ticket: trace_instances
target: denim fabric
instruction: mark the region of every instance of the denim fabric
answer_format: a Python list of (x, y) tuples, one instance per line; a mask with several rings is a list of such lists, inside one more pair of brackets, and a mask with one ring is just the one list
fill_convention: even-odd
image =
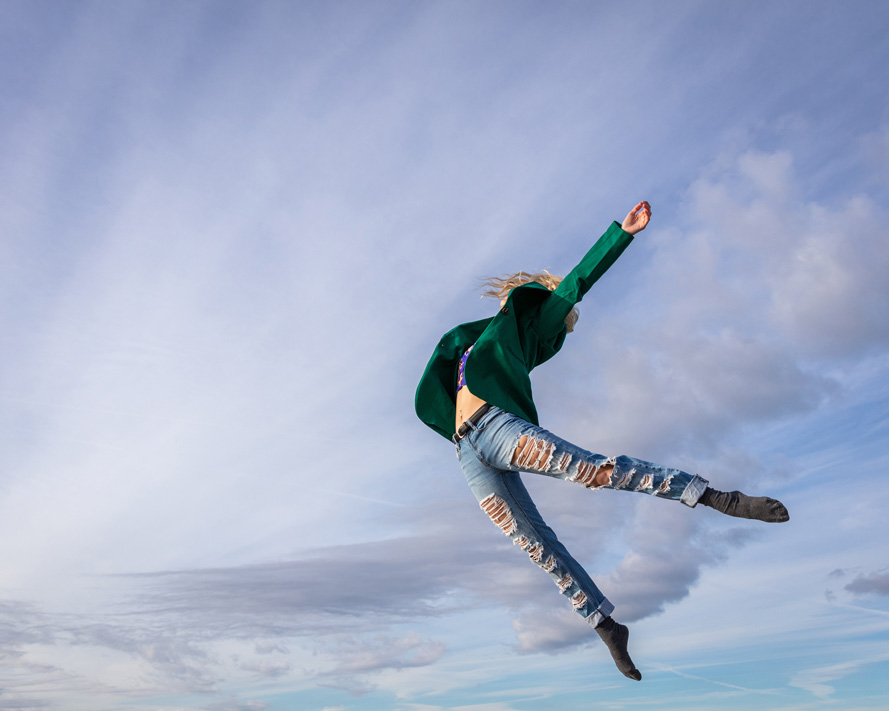
[[(464, 437), (456, 442), (457, 455), (467, 480), (480, 505), (498, 527), (528, 554), (530, 559), (551, 575), (561, 593), (570, 599), (576, 611), (595, 627), (614, 609), (583, 568), (575, 561), (541, 517), (521, 479), (519, 472), (528, 472), (576, 482), (588, 488), (606, 488), (644, 493), (661, 498), (678, 500), (693, 508), (709, 483), (701, 477), (626, 456), (611, 458), (592, 453), (557, 437), (552, 433), (493, 406)], [(600, 486), (594, 481), (601, 467), (612, 468), (608, 483)]]

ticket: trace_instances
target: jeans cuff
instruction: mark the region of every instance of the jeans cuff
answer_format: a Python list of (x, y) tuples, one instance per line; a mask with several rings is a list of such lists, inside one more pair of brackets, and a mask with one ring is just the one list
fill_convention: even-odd
[(594, 628), (603, 622), (605, 618), (612, 614), (614, 606), (609, 600), (604, 599), (597, 610), (584, 619)]
[(687, 506), (694, 508), (708, 486), (710, 482), (695, 474), (693, 478), (688, 484), (680, 497), (680, 501)]

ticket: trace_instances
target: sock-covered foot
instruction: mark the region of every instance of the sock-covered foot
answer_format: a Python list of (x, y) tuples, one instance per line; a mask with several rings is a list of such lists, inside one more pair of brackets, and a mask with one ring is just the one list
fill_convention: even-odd
[(697, 502), (731, 516), (758, 520), (766, 522), (785, 522), (789, 520), (789, 514), (782, 502), (766, 497), (751, 497), (737, 491), (729, 492), (722, 492), (708, 487)]
[(637, 681), (643, 677), (632, 661), (627, 650), (629, 631), (626, 626), (616, 622), (609, 616), (604, 619), (595, 629), (609, 650), (619, 671), (627, 677)]

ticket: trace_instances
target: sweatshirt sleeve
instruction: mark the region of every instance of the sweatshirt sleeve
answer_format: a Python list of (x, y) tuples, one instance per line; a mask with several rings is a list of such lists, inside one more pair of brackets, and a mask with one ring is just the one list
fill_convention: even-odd
[(608, 229), (589, 250), (580, 262), (562, 281), (543, 303), (537, 317), (537, 331), (541, 338), (553, 338), (561, 331), (566, 317), (592, 286), (613, 264), (632, 241), (633, 237), (623, 230), (617, 222), (613, 222)]

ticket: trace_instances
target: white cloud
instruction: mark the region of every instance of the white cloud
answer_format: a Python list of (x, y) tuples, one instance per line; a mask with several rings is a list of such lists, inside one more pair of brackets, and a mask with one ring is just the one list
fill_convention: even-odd
[(554, 610), (540, 607), (513, 619), (512, 624), (517, 640), (517, 651), (524, 654), (540, 652), (553, 653), (563, 653), (579, 645), (589, 644), (599, 639), (592, 635), (589, 627), (581, 622), (573, 611), (568, 609)]
[(804, 689), (820, 699), (825, 699), (834, 694), (835, 688), (829, 682), (837, 681), (858, 671), (868, 661), (860, 660), (855, 660), (827, 666), (809, 669), (796, 673), (789, 682), (790, 685)]

